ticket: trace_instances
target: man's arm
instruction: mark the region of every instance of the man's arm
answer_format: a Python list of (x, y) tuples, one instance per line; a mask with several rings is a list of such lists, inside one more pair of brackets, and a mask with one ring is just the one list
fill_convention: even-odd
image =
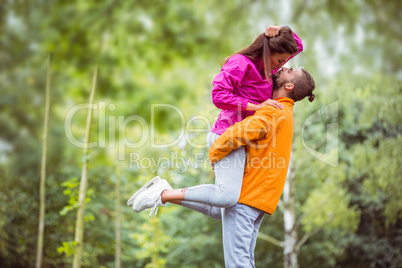
[(212, 145), (209, 151), (210, 162), (213, 163), (221, 160), (233, 150), (238, 149), (240, 146), (248, 144), (250, 140), (251, 141), (260, 139), (269, 131), (270, 127), (270, 115), (257, 112), (255, 115), (251, 116), (227, 129)]

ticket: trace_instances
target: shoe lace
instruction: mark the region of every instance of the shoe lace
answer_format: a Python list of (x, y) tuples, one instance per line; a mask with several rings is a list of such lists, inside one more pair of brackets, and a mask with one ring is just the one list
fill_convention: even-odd
[(157, 214), (159, 205), (156, 203), (155, 204), (152, 209), (150, 213), (149, 217), (152, 217), (152, 215), (155, 211), (155, 214), (153, 216), (154, 219)]
[(159, 205), (160, 206), (164, 206), (161, 200), (161, 197), (159, 197), (159, 198), (155, 203), (153, 206), (150, 214), (149, 217), (152, 217), (153, 212), (154, 213), (153, 217), (154, 219), (157, 214)]

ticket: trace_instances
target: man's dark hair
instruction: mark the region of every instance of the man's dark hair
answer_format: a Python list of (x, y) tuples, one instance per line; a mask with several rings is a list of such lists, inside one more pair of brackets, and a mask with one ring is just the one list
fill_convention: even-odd
[(312, 102), (316, 96), (312, 93), (315, 88), (315, 82), (311, 75), (305, 70), (303, 68), (299, 68), (303, 71), (303, 74), (295, 77), (292, 82), (294, 85), (294, 89), (290, 92), (288, 93), (288, 97), (292, 99), (296, 102), (301, 100), (308, 96), (308, 101)]

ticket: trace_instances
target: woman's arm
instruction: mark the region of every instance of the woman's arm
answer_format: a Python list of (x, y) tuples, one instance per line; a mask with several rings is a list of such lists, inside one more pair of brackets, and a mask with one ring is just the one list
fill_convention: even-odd
[(270, 105), (278, 109), (283, 109), (284, 107), (284, 105), (277, 101), (275, 100), (269, 99), (263, 102), (264, 103), (258, 104), (248, 103), (247, 106), (246, 110), (249, 111), (256, 111), (260, 109), (265, 106)]
[[(281, 26), (270, 26), (266, 28), (265, 32), (265, 36), (269, 37), (273, 37), (278, 35), (280, 30)], [(292, 56), (294, 56), (303, 51), (303, 45), (301, 40), (293, 31), (293, 36), (296, 43), (298, 47), (298, 51), (297, 53)]]
[(245, 59), (243, 55), (233, 55), (222, 68), (220, 73), (215, 77), (213, 81), (212, 96), (212, 100), (215, 106), (220, 109), (229, 110), (241, 110), (243, 111), (248, 110), (248, 105), (250, 104), (255, 105), (259, 104), (246, 98), (239, 96), (234, 93), (235, 89), (241, 86), (241, 83), (249, 68), (251, 67), (250, 62)]
[(292, 56), (289, 58), (291, 58), (297, 55), (298, 54), (303, 51), (303, 45), (301, 40), (293, 31), (293, 36), (296, 43), (298, 47), (298, 52)]
[(267, 105), (271, 105), (282, 110), (283, 105), (277, 101), (269, 99), (261, 103), (256, 102), (234, 94), (234, 90), (241, 86), (241, 82), (246, 74), (249, 67), (251, 67), (249, 62), (241, 55), (234, 55), (222, 68), (221, 72), (213, 79), (212, 100), (215, 106), (220, 109), (229, 110), (255, 111)]
[[(297, 55), (301, 52), (303, 51), (303, 44), (301, 40), (296, 34), (297, 33), (293, 32), (293, 36), (298, 48), (298, 52), (290, 56), (286, 62), (284, 64)], [(265, 36), (270, 37), (272, 37), (278, 35), (280, 30), (281, 26), (269, 26), (271, 27), (267, 27), (265, 32)], [(273, 70), (272, 69), (272, 73), (276, 73), (280, 68), (277, 69)]]

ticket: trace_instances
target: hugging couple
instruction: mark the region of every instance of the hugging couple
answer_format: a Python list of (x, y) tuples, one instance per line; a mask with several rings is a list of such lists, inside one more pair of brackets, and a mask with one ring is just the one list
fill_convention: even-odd
[(215, 106), (222, 110), (207, 137), (210, 161), (215, 173), (215, 184), (205, 184), (173, 190), (167, 181), (157, 176), (142, 187), (128, 200), (127, 205), (132, 207), (136, 213), (152, 207), (150, 216), (167, 203), (177, 204), (222, 221), (222, 231), (225, 267), (255, 267), (254, 258), (254, 250), (260, 225), (265, 214), (274, 214), (284, 187), (290, 159), (293, 133), (293, 105), (307, 97), (311, 103), (314, 99), (315, 82), (309, 73), (301, 68), (281, 68), (285, 63), (303, 50), (302, 41), (288, 26), (271, 26), (256, 38), (252, 44), (230, 56), (213, 80), (212, 99)]

